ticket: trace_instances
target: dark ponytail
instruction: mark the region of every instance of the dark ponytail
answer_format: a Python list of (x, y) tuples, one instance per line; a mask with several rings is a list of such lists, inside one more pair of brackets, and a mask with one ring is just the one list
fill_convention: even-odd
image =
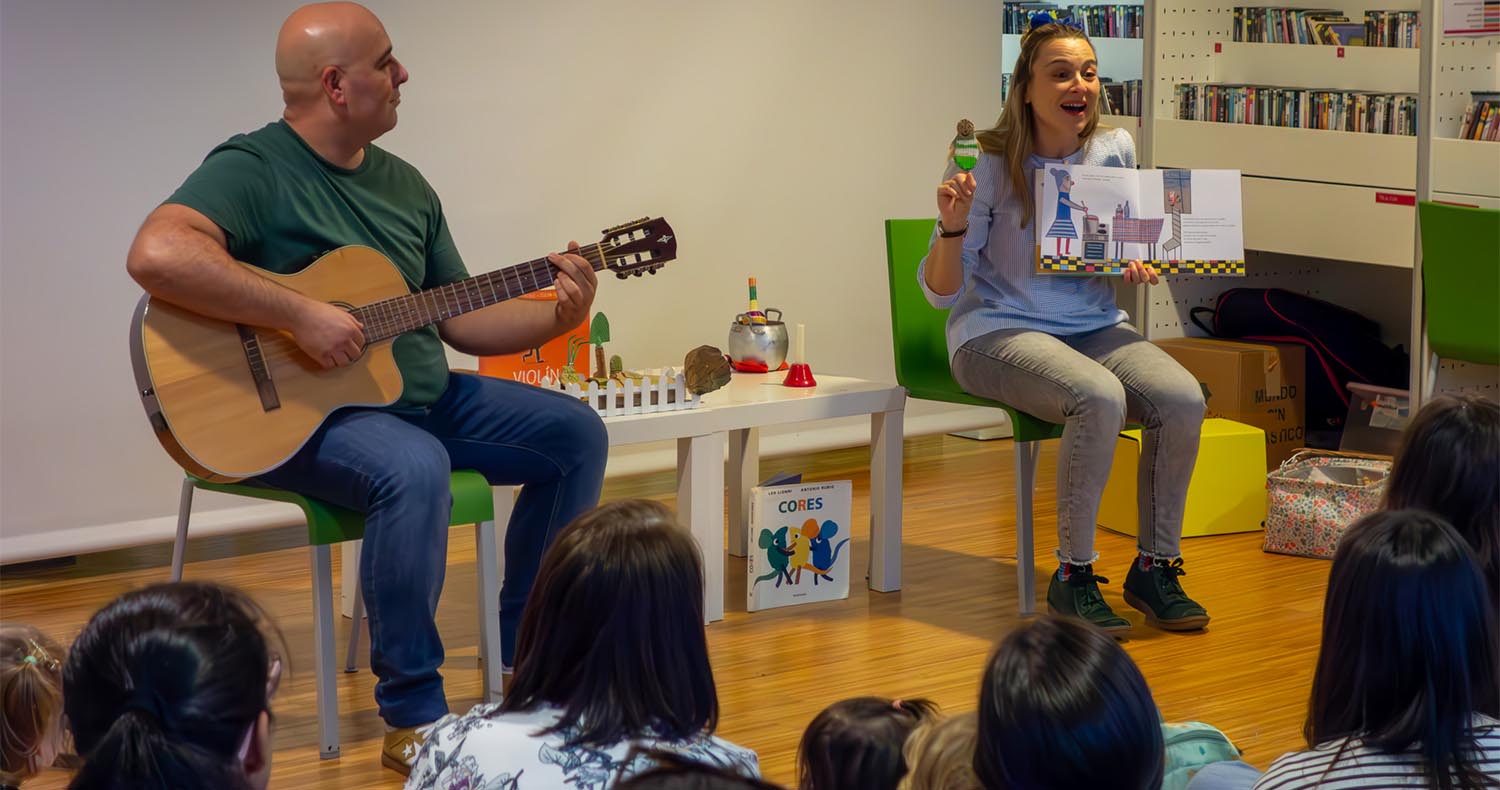
[(270, 665), (263, 611), (243, 593), (207, 583), (178, 583), (153, 586), (124, 595), (94, 615), (73, 646), (64, 671), (64, 706), (83, 764), (70, 785), (70, 790), (106, 790), (112, 788), (237, 789), (249, 787), (238, 755), (248, 730), (269, 706), (266, 683)]

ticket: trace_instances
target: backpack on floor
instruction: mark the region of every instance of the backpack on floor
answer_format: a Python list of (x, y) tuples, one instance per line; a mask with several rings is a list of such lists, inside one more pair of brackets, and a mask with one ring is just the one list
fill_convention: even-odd
[[(1190, 311), (1190, 320), (1210, 335), (1222, 338), (1298, 344), (1306, 348), (1307, 431), (1341, 430), (1349, 407), (1348, 382), (1354, 382), (1403, 389), (1408, 387), (1408, 356), (1401, 347), (1389, 348), (1381, 340), (1378, 324), (1355, 311), (1305, 295), (1281, 289), (1233, 288), (1221, 293), (1214, 308), (1196, 307)], [(1200, 321), (1199, 313), (1212, 313), (1209, 326)]]

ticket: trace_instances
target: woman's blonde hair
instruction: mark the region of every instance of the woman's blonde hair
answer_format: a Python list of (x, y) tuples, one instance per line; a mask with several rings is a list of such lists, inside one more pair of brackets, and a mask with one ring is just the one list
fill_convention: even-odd
[[(1026, 163), (1035, 149), (1032, 109), (1026, 99), (1032, 79), (1035, 59), (1044, 45), (1054, 40), (1080, 39), (1093, 48), (1086, 32), (1062, 23), (1050, 23), (1034, 27), (1021, 38), (1021, 51), (1017, 59), (1002, 112), (994, 128), (979, 132), (976, 136), (982, 151), (1001, 155), (1006, 162), (1011, 188), (1019, 198), (1023, 207), (1021, 228), (1029, 226), (1035, 212), (1033, 192), (1026, 178)], [(1087, 122), (1079, 137), (1086, 142), (1098, 127), (1100, 118), (1099, 103), (1095, 101), (1088, 110)]]
[(58, 644), (30, 625), (0, 624), (0, 784), (18, 785), (47, 766), (38, 764), (40, 755), (48, 744), (59, 745), (63, 736), (61, 720), (63, 708), (61, 663), (64, 655)]
[(909, 769), (898, 786), (898, 790), (983, 790), (974, 769), (974, 757), (977, 738), (977, 713), (969, 712), (925, 722), (914, 731), (905, 743), (904, 756)]

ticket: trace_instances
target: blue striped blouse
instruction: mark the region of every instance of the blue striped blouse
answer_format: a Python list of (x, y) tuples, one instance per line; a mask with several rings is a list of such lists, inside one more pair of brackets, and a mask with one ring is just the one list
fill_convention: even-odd
[[(1035, 272), (1034, 227), (1020, 228), (1022, 203), (1010, 188), (1008, 172), (1001, 156), (985, 153), (972, 172), (977, 185), (962, 253), (963, 281), (958, 292), (944, 296), (932, 292), (925, 282), (926, 257), (916, 273), (927, 300), (938, 309), (952, 308), (947, 320), (947, 341), (950, 358), (969, 340), (999, 329), (1031, 329), (1058, 336), (1086, 333), (1128, 321), (1128, 315), (1116, 306), (1112, 278), (1040, 275)], [(1047, 160), (1032, 154), (1027, 165), (1028, 178), (1044, 164), (1060, 162), (1100, 166), (1136, 167), (1133, 140), (1125, 129), (1105, 129), (1097, 131), (1083, 148), (1062, 160)], [(951, 178), (958, 170), (951, 163), (944, 177)], [(933, 244), (938, 237), (934, 227)]]

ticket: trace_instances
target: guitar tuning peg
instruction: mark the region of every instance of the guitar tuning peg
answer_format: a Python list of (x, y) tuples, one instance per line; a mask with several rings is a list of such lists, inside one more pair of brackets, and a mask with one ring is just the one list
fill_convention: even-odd
[(644, 271), (638, 270), (637, 270), (633, 272), (634, 276), (638, 277), (642, 276), (643, 272)]
[(628, 278), (629, 273), (625, 272), (615, 272), (617, 278), (623, 280)]
[(658, 270), (657, 267), (653, 267), (649, 269), (648, 268), (647, 272), (652, 275), (656, 274)]

